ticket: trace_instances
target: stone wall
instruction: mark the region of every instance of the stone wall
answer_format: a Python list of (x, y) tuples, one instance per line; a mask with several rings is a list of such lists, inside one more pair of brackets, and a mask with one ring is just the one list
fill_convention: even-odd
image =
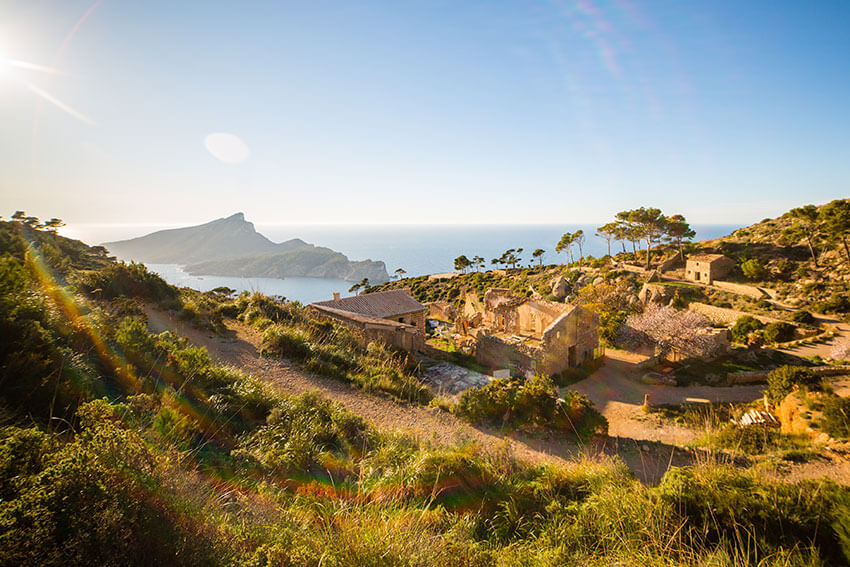
[(534, 365), (533, 359), (527, 354), (521, 351), (515, 346), (508, 343), (497, 337), (486, 335), (482, 335), (477, 339), (475, 355), (477, 361), (486, 367), (492, 370), (504, 369), (508, 368), (517, 370), (523, 373), (532, 369)]
[(677, 252), (676, 254), (660, 263), (656, 269), (659, 272), (663, 272), (671, 270), (679, 267), (684, 264), (681, 254)]
[[(760, 382), (766, 382), (770, 370), (753, 371), (732, 373), (728, 373), (728, 382), (731, 384), (742, 384)], [(813, 367), (807, 369), (817, 376), (833, 376), (837, 375), (850, 374), (850, 365), (844, 365), (842, 366), (829, 366)]]
[(691, 302), (688, 307), (689, 310), (703, 314), (712, 322), (718, 324), (734, 324), (740, 317), (748, 315), (753, 317), (766, 324), (781, 321), (781, 319), (774, 318), (766, 316), (753, 314), (733, 309), (719, 307), (699, 302)]
[(429, 310), (429, 317), (435, 319), (448, 322), (454, 322), (457, 317), (457, 310), (455, 306), (448, 302), (444, 301), (437, 301), (426, 304), (426, 306)]
[[(332, 321), (344, 325), (353, 331), (361, 345), (366, 346), (369, 342), (377, 341), (408, 351), (423, 351), (425, 344), (424, 340), (425, 334), (413, 325), (403, 326), (393, 323), (383, 324), (378, 321), (372, 322), (350, 319), (341, 315), (334, 314), (311, 308), (311, 316), (317, 319)], [(420, 312), (422, 319), (422, 326), (424, 330), (424, 312)]]
[(578, 366), (592, 359), (599, 345), (598, 322), (598, 314), (583, 308), (577, 307), (551, 325), (544, 334), (542, 348), (537, 359), (537, 371), (546, 374), (553, 374), (561, 372), (567, 368)]

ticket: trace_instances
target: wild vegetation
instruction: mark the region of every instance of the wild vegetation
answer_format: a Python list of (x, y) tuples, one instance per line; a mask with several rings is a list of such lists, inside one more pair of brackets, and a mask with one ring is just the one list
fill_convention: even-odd
[[(206, 351), (169, 332), (150, 335), (134, 301), (174, 301), (183, 309), (190, 300), (206, 313), (240, 317), (266, 328), (269, 347), (292, 356), (333, 361), (338, 338), (324, 343), (321, 334), (337, 330), (296, 326), (299, 307), (256, 297), (231, 298), (225, 289), (207, 296), (205, 301), (173, 292), (140, 267), (116, 265), (86, 246), (16, 222), (0, 224), (3, 245), (0, 260), (0, 416), (0, 565), (448, 565), (798, 565), (847, 563), (850, 558), (849, 490), (826, 480), (786, 484), (710, 462), (687, 469), (672, 469), (657, 487), (643, 486), (616, 462), (577, 462), (562, 466), (534, 466), (516, 460), (508, 453), (487, 453), (472, 444), (437, 446), (373, 428), (357, 416), (315, 394), (287, 396), (239, 370), (215, 365)], [(51, 248), (74, 253), (53, 264)], [(384, 353), (365, 353), (379, 361)]]
[(514, 379), (497, 379), (482, 387), (465, 390), (461, 395), (455, 410), (457, 414), (475, 423), (485, 423), (510, 426), (517, 429), (562, 431), (586, 441), (594, 434), (607, 432), (607, 423), (585, 396), (569, 390), (561, 400), (552, 381), (546, 377), (536, 376), (528, 380)]

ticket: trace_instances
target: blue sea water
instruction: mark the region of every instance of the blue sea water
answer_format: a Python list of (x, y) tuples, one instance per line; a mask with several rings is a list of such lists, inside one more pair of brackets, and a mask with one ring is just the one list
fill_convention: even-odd
[(346, 291), (353, 285), (343, 280), (319, 278), (293, 277), (283, 279), (271, 278), (258, 278), (211, 276), (198, 276), (186, 273), (179, 265), (171, 264), (145, 264), (149, 269), (161, 275), (168, 283), (181, 287), (186, 287), (202, 291), (209, 291), (219, 287), (228, 287), (237, 291), (259, 292), (271, 296), (279, 296), (306, 304), (313, 302), (331, 299), (334, 292), (339, 292), (345, 295), (352, 295)]
[[(554, 249), (562, 234), (582, 229), (586, 236), (583, 248), (584, 255), (602, 256), (607, 253), (607, 244), (604, 239), (594, 236), (597, 225), (421, 225), (331, 226), (303, 225), (299, 226), (257, 225), (257, 230), (276, 242), (297, 238), (342, 252), (353, 260), (371, 259), (384, 261), (390, 274), (400, 267), (410, 276), (453, 271), (453, 259), (463, 254), (470, 258), (476, 255), (483, 256), (489, 269), (491, 259), (499, 257), (509, 248), (523, 248), (523, 265), (531, 264), (533, 251), (539, 247), (545, 250), (543, 263), (557, 263), (565, 260), (564, 253), (559, 258)], [(729, 234), (739, 225), (695, 225), (696, 240), (712, 239)], [(612, 243), (612, 251), (621, 250), (619, 243)], [(579, 256), (576, 248), (574, 255)]]
[[(545, 249), (544, 263), (564, 262), (564, 255), (558, 256), (553, 249), (564, 232), (582, 229), (586, 236), (583, 254), (599, 257), (607, 253), (606, 241), (594, 235), (597, 225), (289, 225), (257, 225), (256, 229), (274, 242), (279, 242), (294, 238), (342, 252), (352, 260), (384, 260), (390, 275), (398, 268), (405, 270), (407, 276), (453, 271), (453, 259), (462, 254), (470, 258), (480, 254), (490, 268), (490, 259), (498, 257), (508, 248), (523, 248), (522, 265), (532, 263), (531, 252), (537, 248)], [(352, 283), (339, 280), (312, 278), (289, 278), (283, 279), (204, 276), (190, 276), (174, 265), (156, 265), (151, 267), (171, 283), (205, 291), (220, 286), (225, 286), (238, 290), (258, 291), (272, 295), (279, 295), (306, 303), (331, 297), (335, 290), (347, 295)], [(73, 227), (73, 237), (92, 243), (141, 236), (165, 227), (137, 227)], [(697, 240), (713, 239), (731, 233), (739, 225), (694, 225)], [(621, 250), (619, 243), (612, 243), (612, 250)]]

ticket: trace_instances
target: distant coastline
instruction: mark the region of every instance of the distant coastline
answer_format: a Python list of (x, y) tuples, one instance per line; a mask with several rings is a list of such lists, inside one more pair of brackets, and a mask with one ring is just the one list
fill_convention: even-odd
[[(259, 230), (273, 240), (282, 241), (295, 237), (339, 251), (351, 258), (379, 258), (384, 261), (390, 275), (398, 268), (405, 270), (407, 276), (416, 276), (453, 271), (453, 259), (461, 254), (477, 254), (485, 258), (488, 263), (508, 248), (524, 247), (524, 265), (530, 260), (530, 252), (537, 247), (545, 249), (544, 263), (560, 263), (565, 259), (554, 253), (554, 245), (563, 232), (583, 229), (587, 235), (584, 252), (598, 257), (606, 253), (606, 241), (593, 236), (597, 225), (579, 224), (557, 225), (387, 225), (371, 226), (349, 225), (257, 225)], [(148, 227), (136, 225), (130, 227), (110, 226), (70, 226), (66, 232), (69, 236), (91, 242), (102, 242), (118, 238), (127, 238), (166, 228), (162, 226)], [(712, 239), (727, 235), (744, 225), (738, 224), (698, 224), (693, 226), (697, 233), (695, 241)]]

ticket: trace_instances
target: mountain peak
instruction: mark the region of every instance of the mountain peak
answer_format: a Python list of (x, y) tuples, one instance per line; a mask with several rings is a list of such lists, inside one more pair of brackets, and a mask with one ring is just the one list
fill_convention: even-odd
[(239, 212), (225, 218), (224, 220), (229, 221), (239, 221), (244, 222), (245, 218), (244, 213), (240, 212)]

